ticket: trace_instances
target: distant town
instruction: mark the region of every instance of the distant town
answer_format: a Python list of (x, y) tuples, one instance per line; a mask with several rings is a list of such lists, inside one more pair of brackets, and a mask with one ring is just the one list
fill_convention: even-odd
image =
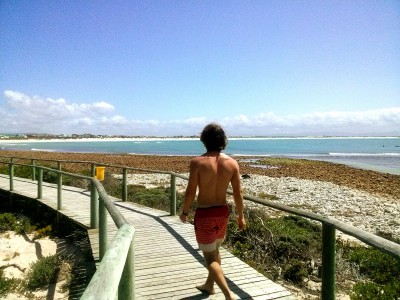
[(200, 136), (170, 136), (166, 137), (152, 136), (137, 136), (115, 135), (102, 135), (88, 134), (90, 133), (84, 134), (73, 134), (69, 135), (63, 134), (35, 134), (0, 134), (0, 139), (4, 140), (7, 139), (13, 140), (34, 139), (39, 139), (41, 140), (46, 139), (50, 140), (55, 139), (84, 139), (93, 138), (97, 139), (120, 138), (197, 138)]
[[(79, 139), (114, 139), (150, 139), (154, 138), (161, 139), (180, 139), (178, 138), (187, 139), (193, 138), (196, 139), (200, 137), (198, 135), (186, 136), (181, 135), (175, 136), (144, 136), (142, 135), (138, 136), (116, 135), (97, 135), (88, 133), (84, 134), (73, 134), (69, 135), (63, 134), (41, 134), (32, 133), (28, 134), (0, 134), (0, 140), (33, 140), (31, 139), (45, 140), (64, 139), (62, 140)], [(228, 138), (390, 138), (400, 138), (400, 136), (337, 136), (321, 135), (319, 136), (231, 136)]]

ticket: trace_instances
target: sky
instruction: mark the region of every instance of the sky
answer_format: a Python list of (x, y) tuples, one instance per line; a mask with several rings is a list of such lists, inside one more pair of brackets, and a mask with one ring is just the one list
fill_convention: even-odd
[(0, 0), (0, 133), (99, 134), (103, 135), (162, 136), (197, 135), (208, 122), (216, 122), (222, 125), (229, 136), (280, 136), (341, 135), (400, 136), (400, 2), (396, 0), (334, 1), (330, 0), (212, 1), (28, 1)]

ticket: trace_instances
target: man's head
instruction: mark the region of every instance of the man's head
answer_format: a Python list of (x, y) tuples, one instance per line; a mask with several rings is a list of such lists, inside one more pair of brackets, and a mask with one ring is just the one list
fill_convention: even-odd
[(203, 143), (207, 150), (208, 151), (216, 151), (221, 152), (227, 145), (227, 139), (224, 131), (221, 126), (215, 123), (209, 123), (203, 130), (201, 134), (200, 139)]

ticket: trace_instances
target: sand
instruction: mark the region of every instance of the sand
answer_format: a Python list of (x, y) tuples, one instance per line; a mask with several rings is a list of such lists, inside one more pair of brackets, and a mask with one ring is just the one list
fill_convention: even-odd
[[(48, 238), (49, 237), (34, 240), (33, 235), (19, 235), (13, 232), (9, 231), (4, 233), (0, 234), (0, 268), (2, 268), (6, 278), (24, 279), (29, 270), (32, 263), (36, 262), (39, 258), (57, 254), (57, 242)], [(52, 299), (68, 299), (68, 290), (63, 289), (64, 280), (61, 280), (46, 289), (40, 289), (32, 292), (37, 298), (35, 299), (48, 299), (48, 295)], [(4, 299), (31, 299), (24, 296), (19, 293), (9, 293)]]

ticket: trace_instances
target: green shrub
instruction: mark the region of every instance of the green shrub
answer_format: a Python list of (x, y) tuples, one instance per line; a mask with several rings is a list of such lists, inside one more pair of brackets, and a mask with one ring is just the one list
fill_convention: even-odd
[(36, 230), (35, 234), (33, 239), (40, 239), (44, 237), (51, 236), (52, 234), (52, 226), (50, 225), (48, 225), (40, 229)]
[(102, 184), (106, 191), (108, 195), (119, 198), (121, 198), (122, 190), (122, 180), (119, 180), (112, 176), (107, 173), (105, 173), (105, 177), (103, 182), (102, 183)]
[(15, 232), (19, 234), (28, 233), (30, 233), (36, 229), (36, 226), (32, 225), (30, 219), (27, 217), (23, 215), (17, 215), (17, 223), (14, 229)]
[[(157, 187), (148, 189), (143, 186), (131, 185), (128, 188), (128, 197), (130, 201), (143, 205), (154, 208), (166, 211), (170, 211), (170, 188)], [(183, 201), (183, 197), (178, 194), (177, 197), (177, 207), (179, 208)]]
[(11, 213), (2, 213), (4, 214), (0, 214), (0, 233), (7, 231), (14, 231), (20, 234), (25, 233), (23, 232), (30, 233), (34, 228), (35, 227), (30, 224), (30, 220), (26, 217), (22, 215), (15, 215)]
[[(145, 186), (139, 185), (128, 185), (128, 201), (140, 204), (146, 206), (166, 211), (170, 211), (170, 188), (159, 187), (147, 189)], [(105, 179), (103, 182), (103, 185), (106, 191), (109, 195), (114, 197), (121, 198), (122, 185), (122, 181), (115, 178), (106, 174)], [(183, 202), (183, 195), (177, 193), (177, 209), (181, 206)]]
[(356, 283), (349, 297), (353, 300), (386, 300), (399, 299), (400, 295), (400, 283), (397, 279), (397, 282), (394, 281), (389, 284), (385, 285), (380, 285), (373, 282), (360, 282)]
[(31, 178), (32, 176), (32, 168), (27, 166), (18, 166), (18, 165), (14, 167), (14, 175), (18, 177), (25, 178)]
[(7, 174), (8, 176), (9, 172), (9, 168), (8, 165), (0, 164), (0, 174)]
[[(309, 275), (306, 264), (312, 260), (317, 261), (320, 256), (321, 244), (321, 227), (303, 218), (292, 216), (286, 216), (278, 218), (269, 218), (265, 212), (261, 209), (246, 209), (247, 227), (241, 231), (237, 231), (237, 222), (233, 219), (229, 222), (226, 243), (227, 247), (231, 249), (233, 253), (254, 267), (262, 273), (274, 280), (283, 278), (291, 281), (295, 283), (301, 283), (304, 277)], [(284, 270), (281, 275), (279, 270)]]
[(4, 297), (18, 285), (19, 281), (15, 279), (10, 279), (5, 277), (3, 272), (4, 271), (0, 269), (0, 297)]
[(58, 174), (56, 172), (47, 170), (43, 170), (43, 181), (50, 183), (57, 183), (58, 181)]
[(296, 284), (300, 284), (303, 282), (303, 278), (309, 277), (308, 276), (308, 272), (304, 262), (294, 259), (289, 261), (285, 269), (284, 268), (283, 277), (284, 279)]
[(400, 296), (400, 260), (396, 259), (391, 256), (371, 247), (355, 246), (349, 246), (342, 243), (338, 246), (342, 248), (343, 254), (343, 258), (352, 263), (358, 266), (360, 275), (366, 280), (354, 285), (351, 295), (351, 299), (398, 299)]
[(241, 241), (236, 241), (236, 242), (233, 248), (233, 254), (236, 256), (245, 256), (247, 251), (249, 250), (250, 246), (251, 245), (244, 243), (239, 242)]
[(16, 218), (13, 214), (9, 213), (3, 213), (5, 214), (0, 214), (0, 233), (7, 231), (10, 231), (15, 229), (17, 222)]
[(365, 276), (369, 278), (373, 281), (378, 284), (384, 284), (392, 282), (393, 278), (400, 279), (400, 260), (396, 259), (391, 256), (380, 251), (376, 249), (368, 247), (357, 246), (347, 250), (344, 254), (346, 258), (350, 261), (355, 263), (359, 265), (360, 270), (360, 274)]
[(51, 283), (55, 283), (57, 280), (57, 276), (60, 269), (60, 261), (56, 255), (44, 257), (35, 262), (30, 265), (30, 269), (27, 275), (27, 287), (32, 290), (45, 286)]
[(266, 227), (274, 233), (275, 241), (274, 239), (275, 248), (272, 254), (275, 259), (283, 262), (294, 258), (302, 260), (310, 260), (318, 255), (321, 250), (321, 227), (301, 217), (293, 216), (285, 216), (280, 218), (272, 218), (267, 220)]

